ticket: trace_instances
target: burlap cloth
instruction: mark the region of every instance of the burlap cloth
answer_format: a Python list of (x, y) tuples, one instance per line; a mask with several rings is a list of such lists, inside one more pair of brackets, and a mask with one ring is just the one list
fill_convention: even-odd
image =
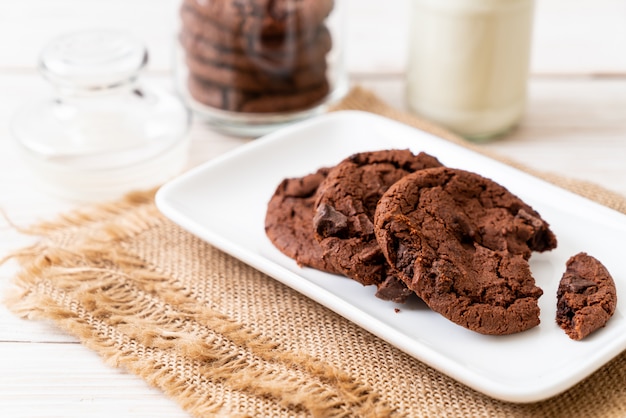
[[(16, 252), (21, 269), (5, 302), (16, 314), (33, 319), (48, 319), (77, 338), (87, 347), (97, 352), (107, 364), (132, 372), (163, 391), (193, 416), (305, 417), (392, 416), (421, 417), (467, 416), (476, 417), (526, 416), (539, 417), (626, 417), (626, 352), (568, 391), (547, 401), (531, 404), (516, 404), (497, 401), (448, 378), (309, 299), (187, 233), (161, 215), (154, 205), (152, 192), (130, 194), (122, 200), (68, 214), (55, 221), (33, 226), (28, 232), (41, 235), (36, 245)], [(392, 109), (365, 90), (356, 87), (336, 109), (361, 109), (387, 116), (460, 142), (455, 136), (413, 116)], [(626, 213), (626, 199), (600, 188), (551, 176), (549, 180)]]

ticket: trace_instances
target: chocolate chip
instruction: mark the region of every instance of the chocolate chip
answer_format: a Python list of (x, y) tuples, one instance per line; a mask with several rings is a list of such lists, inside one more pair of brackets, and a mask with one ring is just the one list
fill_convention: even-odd
[(568, 291), (576, 293), (584, 293), (587, 288), (593, 288), (597, 287), (596, 283), (591, 280), (586, 279), (582, 277), (575, 276), (571, 278), (571, 280), (566, 284)]
[(336, 236), (347, 230), (348, 226), (347, 217), (330, 205), (323, 204), (319, 206), (313, 219), (313, 224), (316, 231), (319, 236), (324, 237)]

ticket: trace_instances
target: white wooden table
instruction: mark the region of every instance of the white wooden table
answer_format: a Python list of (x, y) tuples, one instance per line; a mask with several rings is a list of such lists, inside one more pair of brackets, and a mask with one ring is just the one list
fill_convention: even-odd
[[(593, 182), (626, 196), (626, 0), (540, 0), (537, 6), (529, 105), (521, 127), (512, 135), (484, 147), (534, 168)], [(49, 93), (48, 86), (36, 71), (37, 54), (51, 37), (64, 32), (92, 27), (129, 29), (147, 42), (151, 58), (147, 76), (149, 81), (171, 88), (170, 46), (175, 32), (178, 0), (97, 1), (93, 0), (0, 0), (0, 208), (15, 224), (25, 226), (74, 208), (78, 204), (49, 196), (33, 186), (30, 174), (18, 158), (9, 129), (10, 120), (17, 109), (27, 101)], [(98, 356), (50, 324), (21, 320), (0, 305), (0, 417), (82, 417), (89, 416), (154, 417), (180, 417), (187, 416), (176, 404), (135, 376), (104, 365)], [(407, 29), (406, 12), (409, 0), (343, 0), (348, 10), (346, 52), (352, 82), (370, 89), (395, 107), (404, 108), (404, 73)], [(191, 167), (248, 141), (218, 134), (197, 123), (192, 126)], [(21, 235), (0, 218), (0, 257), (31, 242), (32, 238)], [(11, 260), (0, 268), (0, 295), (4, 292), (17, 267)]]

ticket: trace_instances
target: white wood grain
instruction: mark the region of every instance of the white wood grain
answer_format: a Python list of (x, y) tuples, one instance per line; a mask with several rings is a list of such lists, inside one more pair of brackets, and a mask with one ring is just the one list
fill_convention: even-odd
[(626, 79), (576, 79), (537, 78), (530, 83), (529, 102), (527, 111), (519, 130), (503, 140), (487, 145), (486, 148), (508, 156), (533, 168), (595, 183), (626, 196)]
[(626, 74), (626, 56), (623, 52), (626, 47), (626, 0), (536, 0), (535, 27), (533, 44), (532, 69), (534, 73), (553, 74)]
[(78, 344), (49, 343), (43, 344), (3, 343), (4, 349), (21, 355), (6, 356), (0, 355), (0, 410), (3, 417), (55, 417), (72, 418), (97, 417), (189, 417), (173, 400), (164, 396), (159, 390), (150, 387), (140, 378), (104, 364), (97, 355)]
[(116, 0), (103, 1), (97, 0), (57, 0), (53, 1), (31, 0), (21, 0), (17, 1), (1, 0), (0, 5), (0, 67), (15, 70), (31, 70), (35, 68), (40, 51), (53, 37), (65, 33), (94, 28), (117, 29), (130, 32), (146, 42), (150, 54), (149, 69), (162, 71), (171, 67), (170, 50), (175, 34), (179, 0), (134, 0), (130, 1)]

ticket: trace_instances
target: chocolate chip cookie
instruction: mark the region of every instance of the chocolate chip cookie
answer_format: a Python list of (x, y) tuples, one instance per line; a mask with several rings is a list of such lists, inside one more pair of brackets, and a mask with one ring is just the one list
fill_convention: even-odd
[(271, 73), (265, 70), (256, 70), (244, 71), (220, 64), (204, 60), (199, 57), (188, 54), (186, 58), (186, 62), (190, 73), (206, 82), (229, 87), (236, 90), (253, 93), (289, 93), (297, 91), (307, 90), (320, 85), (326, 81), (326, 63), (322, 62), (317, 65), (285, 74)]
[(291, 258), (295, 259), (300, 266), (307, 266), (331, 273), (338, 273), (337, 269), (322, 256), (322, 251), (314, 235), (312, 220), (314, 203), (316, 198), (316, 192), (319, 185), (327, 175), (329, 169), (323, 168), (316, 172), (302, 177), (285, 179), (279, 184), (269, 202), (266, 213), (265, 224), (266, 235), (281, 252)]
[(304, 90), (278, 93), (256, 92), (248, 92), (204, 81), (193, 76), (189, 76), (187, 81), (188, 91), (195, 100), (203, 104), (216, 108), (229, 111), (239, 112), (262, 113), (287, 112), (314, 106), (324, 100), (328, 93), (330, 88), (326, 80), (321, 84)]
[[(382, 150), (355, 154), (333, 167), (319, 188), (313, 224), (317, 238), (323, 251), (324, 257), (345, 275), (364, 285), (377, 285), (393, 283), (395, 278), (390, 277), (388, 266), (375, 238), (373, 220), (378, 200), (389, 187), (407, 174), (430, 167), (440, 167), (441, 163), (434, 157), (424, 153), (414, 154), (408, 150)], [(379, 296), (384, 297), (385, 291), (389, 289), (385, 287)]]
[(617, 303), (617, 295), (614, 281), (607, 269), (599, 260), (585, 253), (578, 253), (567, 261), (566, 270), (560, 281), (557, 293), (557, 305), (556, 322), (572, 340), (581, 340), (598, 329), (604, 327), (615, 311)]
[(192, 10), (227, 31), (258, 36), (270, 36), (283, 33), (287, 31), (302, 32), (316, 27), (327, 17), (334, 7), (334, 0), (198, 0), (184, 0), (184, 6)]
[(462, 170), (442, 167), (422, 170), (405, 176), (388, 189), (379, 201), (374, 220), (376, 238), (387, 261), (405, 284), (426, 302), (429, 307), (457, 324), (480, 333), (494, 335), (510, 334), (526, 330), (539, 324), (538, 298), (542, 295), (542, 290), (536, 286), (527, 262), (532, 251), (546, 251), (556, 247), (556, 239), (549, 226), (532, 208), (502, 186), (477, 174)]
[(179, 37), (180, 43), (189, 55), (195, 56), (199, 59), (246, 72), (265, 70), (270, 74), (286, 75), (292, 73), (296, 70), (301, 70), (311, 65), (319, 65), (320, 62), (325, 63), (325, 57), (332, 47), (332, 42), (330, 33), (326, 27), (322, 26), (310, 45), (298, 45), (294, 42), (290, 43), (287, 39), (279, 45), (274, 45), (270, 48), (262, 48), (255, 53), (244, 52), (242, 48), (226, 48), (218, 46), (213, 38), (208, 38), (197, 36), (185, 29), (181, 30)]
[(225, 30), (210, 20), (208, 20), (191, 9), (183, 5), (180, 10), (180, 16), (183, 29), (186, 33), (204, 40), (219, 50), (233, 51), (250, 55), (271, 55), (275, 57), (282, 54), (288, 54), (292, 55), (297, 51), (303, 52), (312, 47), (317, 42), (324, 42), (324, 36), (331, 34), (323, 23), (307, 32), (299, 33), (287, 32), (270, 36), (253, 36)]

